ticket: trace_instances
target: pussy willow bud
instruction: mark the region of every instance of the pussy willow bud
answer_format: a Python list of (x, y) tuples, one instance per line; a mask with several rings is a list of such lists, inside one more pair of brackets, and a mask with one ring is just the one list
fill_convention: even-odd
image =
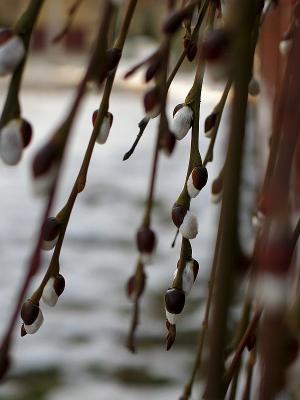
[(180, 140), (184, 138), (186, 136), (192, 125), (193, 117), (193, 113), (192, 109), (188, 106), (184, 106), (178, 105), (179, 106), (175, 107), (174, 111), (173, 115), (174, 117), (171, 129), (177, 139)]
[(167, 129), (164, 134), (161, 140), (161, 148), (167, 156), (170, 156), (173, 152), (176, 145), (176, 138), (172, 131), (169, 129)]
[(65, 281), (64, 277), (60, 274), (55, 275), (57, 276), (52, 276), (48, 281), (43, 290), (42, 297), (43, 302), (49, 306), (53, 307), (54, 306), (55, 306), (57, 302), (59, 297), (63, 292), (65, 288)]
[(141, 281), (138, 286), (136, 280), (136, 276), (134, 275), (129, 278), (127, 284), (126, 289), (128, 298), (134, 301), (140, 297), (144, 291), (146, 283), (146, 274), (143, 272), (141, 276)]
[(170, 35), (175, 33), (178, 30), (185, 19), (191, 17), (192, 11), (193, 11), (190, 7), (186, 7), (181, 9), (173, 12), (169, 15), (163, 25), (163, 32)]
[(207, 64), (207, 69), (211, 77), (215, 80), (219, 80), (224, 78), (228, 75), (229, 71), (229, 54), (230, 46), (231, 42), (229, 33), (225, 29), (221, 28), (220, 29), (216, 29), (209, 32), (203, 42), (201, 54), (203, 58)]
[(156, 245), (156, 236), (154, 232), (150, 227), (146, 225), (142, 225), (139, 229), (137, 233), (136, 238), (137, 246), (142, 258), (147, 258), (154, 252)]
[(21, 317), (24, 323), (24, 328), (27, 334), (33, 334), (38, 331), (43, 322), (43, 315), (38, 305), (34, 303), (30, 300), (28, 300), (23, 303), (23, 305), (21, 309)]
[(293, 35), (291, 31), (286, 31), (288, 32), (285, 32), (279, 44), (279, 49), (280, 53), (284, 56), (288, 54), (292, 46)]
[(217, 116), (218, 116), (217, 112), (213, 111), (205, 120), (204, 127), (204, 134), (206, 137), (211, 139), (216, 125), (217, 120)]
[(249, 95), (253, 96), (254, 97), (259, 95), (260, 93), (260, 86), (259, 82), (256, 78), (252, 77), (248, 85), (248, 91)]
[(120, 49), (115, 48), (111, 48), (106, 51), (104, 65), (99, 78), (100, 83), (102, 83), (109, 73), (115, 70), (120, 60), (122, 53)]
[[(107, 140), (113, 121), (113, 117), (112, 113), (108, 112), (106, 116), (104, 116), (100, 129), (99, 133), (97, 137), (96, 142), (100, 144), (104, 144)], [(93, 114), (92, 119), (93, 125), (95, 125), (98, 113), (98, 110), (95, 110)]]
[(57, 173), (59, 157), (59, 151), (57, 145), (52, 142), (49, 142), (45, 145), (38, 151), (33, 160), (32, 170), (33, 174), (33, 185), (34, 193), (39, 196), (43, 195), (47, 195), (51, 189), (54, 183)]
[(184, 307), (185, 303), (185, 294), (183, 290), (178, 288), (170, 288), (166, 291), (165, 298), (165, 306), (167, 311), (172, 314), (180, 314), (182, 311)]
[[(191, 260), (186, 262), (182, 275), (182, 289), (185, 293), (186, 297), (189, 294), (196, 279), (198, 274), (199, 269), (199, 265), (197, 261), (193, 259)], [(174, 280), (175, 280), (178, 273), (178, 268), (176, 268), (176, 270), (174, 274)]]
[(19, 36), (15, 35), (13, 31), (9, 29), (1, 29), (0, 32), (0, 76), (4, 76), (13, 73), (16, 68), (20, 63), (24, 57), (25, 53), (25, 49), (24, 44), (22, 40)]
[(53, 217), (49, 217), (46, 222), (45, 224), (44, 235), (42, 245), (42, 249), (45, 250), (50, 250), (54, 248), (57, 242), (59, 235), (61, 227), (61, 223), (57, 218)]
[(172, 219), (174, 224), (179, 230), (183, 237), (187, 239), (193, 239), (197, 236), (198, 232), (198, 222), (196, 216), (184, 206), (179, 205), (175, 205), (172, 210)]
[(191, 63), (194, 60), (197, 54), (198, 47), (197, 46), (197, 42), (195, 40), (191, 39), (186, 44), (186, 54), (187, 58)]
[(155, 86), (147, 91), (144, 96), (144, 107), (146, 115), (150, 118), (154, 118), (158, 116), (160, 112), (160, 93), (158, 87)]
[(220, 202), (222, 198), (223, 186), (223, 178), (224, 177), (220, 176), (214, 180), (211, 187), (211, 201), (216, 204)]
[(199, 268), (199, 263), (195, 260), (193, 259), (187, 263), (184, 269), (182, 277), (182, 288), (186, 295), (188, 295), (189, 294), (196, 279), (198, 274)]
[(157, 75), (160, 70), (162, 66), (162, 58), (161, 53), (157, 53), (153, 59), (150, 63), (146, 71), (145, 76), (145, 82), (149, 82), (151, 80)]
[(208, 179), (208, 174), (207, 170), (205, 166), (198, 166), (193, 169), (191, 173), (187, 182), (187, 187), (188, 193), (191, 198), (195, 198), (206, 184)]
[(23, 149), (30, 143), (32, 135), (32, 128), (29, 122), (23, 119), (16, 118), (16, 119), (11, 120), (1, 129), (0, 134), (0, 154), (3, 161), (5, 163), (8, 165), (15, 165), (21, 160)]

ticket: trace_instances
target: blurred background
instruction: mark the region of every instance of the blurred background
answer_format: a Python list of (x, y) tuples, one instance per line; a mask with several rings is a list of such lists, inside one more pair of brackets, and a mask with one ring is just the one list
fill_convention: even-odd
[[(125, 162), (121, 159), (138, 133), (137, 124), (143, 116), (142, 98), (144, 88), (140, 73), (128, 82), (123, 81), (124, 72), (137, 61), (150, 53), (159, 39), (163, 2), (140, 0), (111, 97), (110, 111), (114, 114), (114, 123), (106, 146), (96, 146), (89, 171), (86, 189), (78, 198), (70, 221), (61, 255), (61, 271), (66, 280), (66, 289), (54, 310), (43, 305), (44, 323), (37, 335), (20, 338), (20, 323), (16, 332), (13, 353), (14, 363), (8, 378), (0, 388), (0, 400), (76, 400), (84, 397), (88, 400), (145, 399), (177, 399), (191, 370), (207, 289), (207, 277), (213, 252), (219, 207), (209, 202), (211, 182), (218, 174), (224, 160), (228, 112), (226, 107), (215, 155), (216, 162), (208, 166), (209, 183), (191, 205), (199, 220), (199, 235), (193, 242), (193, 256), (201, 263), (197, 281), (187, 302), (184, 314), (178, 325), (178, 335), (174, 348), (167, 354), (165, 346), (164, 292), (170, 285), (179, 254), (180, 240), (172, 250), (171, 245), (175, 231), (170, 217), (171, 208), (184, 183), (189, 153), (189, 140), (188, 136), (178, 144), (174, 154), (169, 160), (162, 156), (160, 162), (153, 223), (159, 242), (153, 264), (147, 268), (147, 290), (142, 301), (141, 319), (138, 334), (138, 353), (132, 356), (125, 346), (132, 308), (124, 289), (128, 277), (133, 272), (137, 256), (134, 237), (141, 220), (155, 140), (156, 121), (152, 120), (132, 158)], [(70, 31), (61, 43), (54, 45), (50, 41), (63, 28), (71, 0), (47, 0), (34, 35), (21, 93), (22, 115), (34, 125), (34, 139), (19, 165), (13, 169), (0, 163), (1, 218), (0, 333), (4, 331), (34, 242), (44, 201), (33, 197), (31, 187), (30, 164), (33, 154), (63, 118), (71, 102), (75, 88), (84, 70), (99, 18), (99, 0), (84, 0)], [(100, 103), (101, 93), (91, 87), (83, 103), (73, 131), (53, 212), (59, 211), (66, 201), (77, 173), (92, 129), (91, 116)], [(256, 123), (249, 123), (250, 135), (248, 168), (244, 178), (245, 203), (243, 221), (245, 243), (250, 243), (253, 233), (250, 224), (253, 209), (259, 161), (255, 145), (257, 137)], [(203, 122), (220, 98), (223, 86), (205, 80), (202, 97), (200, 127), (201, 132), (200, 147), (203, 154), (209, 143), (203, 134)], [(185, 64), (175, 81), (170, 93), (168, 107), (170, 116), (175, 105), (183, 102), (193, 81), (190, 65)], [(0, 25), (11, 26), (29, 3), (24, 0), (0, 0)], [(35, 289), (48, 265), (51, 254), (44, 253), (41, 271), (32, 284), (31, 291)], [(0, 107), (5, 99), (8, 79), (0, 81)], [(250, 121), (256, 121), (256, 103), (252, 100), (250, 104)], [(181, 36), (177, 50), (181, 49)], [(176, 48), (172, 57), (176, 60)]]

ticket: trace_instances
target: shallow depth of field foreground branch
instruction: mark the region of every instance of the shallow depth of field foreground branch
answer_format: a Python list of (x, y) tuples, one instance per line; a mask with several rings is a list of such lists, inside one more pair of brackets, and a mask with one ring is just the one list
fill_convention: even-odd
[[(157, 218), (168, 219), (170, 237), (175, 237), (163, 251), (171, 257), (175, 252), (178, 261), (159, 293), (160, 326), (165, 330), (165, 348), (160, 348), (163, 360), (171, 360), (186, 324), (198, 325), (198, 342), (193, 347), (187, 346), (192, 363), (176, 381), (182, 384), (176, 399), (297, 399), (300, 395), (300, 276), (297, 246), (300, 229), (299, 209), (300, 181), (299, 167), (300, 151), (298, 140), (300, 120), (300, 0), (168, 0), (152, 6), (159, 11), (158, 36), (154, 47), (141, 57), (132, 43), (135, 29), (147, 21), (139, 21), (147, 0), (103, 0), (96, 3), (97, 22), (90, 26), (93, 40), (87, 53), (83, 74), (73, 89), (73, 96), (56, 128), (48, 132), (46, 140), (34, 150), (30, 171), (32, 192), (41, 199), (42, 211), (21, 280), (17, 282), (14, 304), (5, 312), (5, 324), (1, 321), (0, 380), (4, 385), (11, 380), (16, 369), (27, 367), (14, 360), (15, 332), (19, 331), (23, 343), (36, 340), (41, 331), (48, 330), (46, 306), (55, 307), (59, 314), (67, 296), (65, 288), (72, 284), (72, 269), (67, 268), (64, 257), (75, 211), (91, 189), (92, 161), (105, 153), (97, 153), (98, 146), (106, 146), (116, 125), (115, 135), (126, 139), (128, 148), (123, 158), (117, 159), (119, 176), (108, 177), (113, 184), (125, 179), (126, 169), (140, 153), (150, 170), (144, 175), (142, 206), (137, 208), (139, 223), (131, 252), (136, 259), (131, 274), (124, 283), (128, 304), (119, 304), (127, 316), (128, 332), (123, 344), (131, 354), (139, 351), (147, 318), (147, 300), (151, 299), (151, 279), (157, 268), (164, 269), (168, 261), (158, 257), (166, 238), (156, 225)], [(45, 9), (51, 10), (51, 0), (30, 0), (24, 12), (13, 25), (0, 29), (0, 76), (6, 77), (4, 103), (0, 121), (0, 139), (1, 175), (23, 166), (23, 159), (36, 140), (35, 121), (26, 118), (26, 96), (20, 95), (24, 89), (24, 74), (34, 63), (28, 63)], [(114, 112), (114, 97), (119, 95), (120, 82), (129, 92), (128, 82), (141, 75), (143, 113), (134, 133), (120, 128), (118, 113)], [(61, 184), (69, 168), (73, 170), (71, 144), (88, 97), (96, 91), (98, 106), (90, 116), (90, 123), (81, 134), (88, 140), (80, 162), (72, 172), (74, 181), (61, 205)], [(170, 173), (169, 180), (176, 183), (178, 192), (173, 193), (173, 203), (159, 212), (160, 190), (171, 186), (160, 175), (179, 149), (186, 156), (182, 164), (186, 169), (180, 177)], [(61, 15), (62, 27), (50, 40), (52, 47), (71, 40), (73, 26), (89, 0), (74, 0), (66, 15)], [(204, 215), (212, 206), (217, 217), (213, 219), (215, 236), (208, 246), (198, 247), (198, 239), (205, 236)], [(102, 170), (97, 178), (97, 188), (105, 197), (111, 188), (101, 182), (101, 173), (106, 170), (107, 157), (99, 159)], [(189, 75), (180, 91), (181, 102), (170, 112), (177, 81)], [(217, 88), (218, 98), (209, 114), (205, 113), (211, 87)], [(209, 261), (207, 277), (196, 256), (202, 254)], [(102, 248), (100, 245), (97, 261), (102, 282), (107, 276), (101, 273)], [(190, 319), (188, 313), (196, 299), (198, 313)], [(111, 252), (123, 254), (119, 237)], [(106, 299), (97, 292), (97, 301), (115, 301), (114, 292)], [(73, 267), (87, 269), (92, 259), (86, 251), (85, 265)], [(201, 219), (196, 211), (199, 200), (205, 206)], [(152, 152), (143, 148), (146, 139), (153, 141)], [(129, 47), (133, 55), (129, 63), (124, 54)], [(112, 233), (108, 232), (100, 240), (109, 241)], [(126, 203), (127, 197), (120, 195), (117, 201)], [(1, 261), (4, 276), (9, 267)], [(103, 221), (93, 219), (95, 226), (100, 227)], [(142, 386), (138, 387), (139, 398), (144, 395)], [(56, 331), (47, 337), (55, 342)], [(287, 28), (278, 35), (279, 24)], [(206, 193), (209, 185), (211, 194), (209, 203)], [(49, 120), (54, 121), (57, 115), (46, 115)], [(129, 211), (137, 202), (126, 205)], [(113, 201), (110, 215), (115, 213)]]

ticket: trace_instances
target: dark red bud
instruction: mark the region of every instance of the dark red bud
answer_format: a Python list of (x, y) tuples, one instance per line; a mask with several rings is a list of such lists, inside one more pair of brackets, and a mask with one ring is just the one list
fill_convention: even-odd
[(205, 166), (198, 166), (193, 169), (191, 175), (192, 173), (192, 179), (194, 187), (198, 190), (200, 190), (206, 185), (208, 178), (208, 174), (207, 170)]
[(92, 123), (94, 127), (97, 117), (98, 113), (98, 109), (94, 111), (92, 115)]
[(175, 226), (178, 228), (180, 227), (188, 210), (187, 207), (181, 205), (177, 205), (175, 204), (172, 209), (172, 220)]
[(214, 128), (216, 123), (217, 118), (217, 114), (216, 112), (212, 112), (205, 120), (204, 129), (205, 132), (207, 132)]
[(14, 34), (13, 30), (6, 28), (0, 30), (0, 46), (4, 44), (10, 39), (14, 36)]
[(156, 108), (160, 103), (160, 94), (159, 89), (155, 86), (147, 91), (144, 96), (144, 106), (146, 113), (150, 112)]
[(140, 253), (152, 253), (155, 247), (156, 243), (156, 238), (155, 234), (152, 229), (145, 225), (144, 225), (139, 228), (139, 229), (136, 236), (137, 246)]
[(160, 53), (159, 55), (155, 57), (149, 65), (146, 71), (145, 76), (145, 82), (148, 82), (155, 77), (160, 70), (162, 65), (162, 61)]
[(136, 276), (134, 275), (129, 278), (126, 286), (126, 290), (128, 298), (132, 299), (135, 298), (139, 298), (142, 294), (144, 291), (146, 283), (146, 274), (143, 272), (140, 284), (139, 283), (139, 288), (137, 288), (136, 281)]
[(230, 43), (230, 35), (225, 29), (221, 28), (220, 29), (216, 29), (209, 32), (203, 42), (202, 47), (202, 51), (201, 53), (203, 58), (208, 62), (214, 62), (221, 59), (225, 56), (229, 49)]
[(222, 177), (217, 177), (212, 183), (212, 185), (211, 190), (212, 194), (217, 195), (221, 193), (223, 189), (223, 181)]
[(24, 302), (21, 309), (21, 317), (25, 324), (27, 325), (31, 325), (37, 318), (40, 310), (38, 305), (34, 303), (29, 299)]
[(179, 110), (185, 106), (183, 105), (185, 104), (181, 103), (177, 105), (176, 105), (173, 111), (173, 119), (174, 117)]
[(32, 128), (31, 124), (27, 121), (28, 120), (22, 119), (21, 130), (21, 134), (23, 142), (23, 146), (24, 148), (28, 146), (31, 140), (32, 136)]
[(173, 152), (177, 141), (175, 136), (171, 130), (167, 129), (164, 135), (163, 135), (161, 143), (161, 147), (164, 151), (167, 156), (170, 156)]
[(44, 231), (44, 235), (43, 239), (46, 241), (52, 241), (59, 235), (61, 227), (61, 223), (57, 218), (53, 217), (49, 217), (46, 222), (45, 225)]
[(107, 76), (108, 76), (109, 72), (114, 71), (117, 66), (120, 60), (122, 53), (120, 49), (115, 48), (111, 48), (106, 51), (104, 65), (102, 66), (99, 78), (100, 83), (102, 83)]
[(163, 32), (170, 35), (175, 33), (180, 27), (184, 20), (192, 16), (193, 8), (187, 6), (187, 7), (174, 11), (170, 14), (166, 20), (163, 25)]
[(122, 53), (120, 49), (115, 48), (111, 48), (106, 51), (106, 57), (107, 71), (111, 71), (115, 69), (117, 66), (121, 58)]
[(197, 46), (197, 42), (195, 40), (191, 40), (187, 48), (187, 54), (186, 52), (187, 58), (191, 63), (194, 60), (197, 54), (198, 47)]
[(41, 148), (36, 154), (33, 160), (33, 174), (34, 178), (40, 177), (48, 172), (57, 160), (59, 156), (59, 153), (57, 145), (56, 146), (53, 142), (49, 142)]
[(166, 291), (165, 298), (165, 303), (166, 309), (169, 313), (174, 314), (180, 314), (184, 307), (185, 303), (185, 294), (183, 290), (178, 288), (170, 288)]
[(64, 277), (60, 274), (59, 274), (55, 276), (54, 280), (53, 287), (58, 297), (59, 296), (60, 296), (63, 292), (65, 288), (65, 281)]

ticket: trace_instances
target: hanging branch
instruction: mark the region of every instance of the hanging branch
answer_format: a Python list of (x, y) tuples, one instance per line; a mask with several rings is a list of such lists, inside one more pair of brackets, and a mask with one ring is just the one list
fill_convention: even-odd
[[(233, 287), (233, 266), (237, 264), (239, 247), (238, 242), (238, 221), (239, 199), (243, 147), (245, 132), (246, 113), (248, 94), (248, 85), (251, 75), (254, 51), (251, 41), (253, 29), (257, 15), (257, 2), (246, 0), (241, 9), (236, 2), (232, 5), (232, 11), (236, 16), (235, 20), (236, 24), (233, 39), (233, 56), (232, 60), (234, 93), (231, 118), (231, 129), (224, 178), (224, 191), (222, 204), (223, 222), (223, 234), (220, 246), (220, 253), (219, 264), (222, 264), (222, 268), (218, 268), (218, 272), (210, 339), (210, 357), (208, 367), (207, 386), (205, 395), (207, 399), (224, 398), (225, 389), (223, 379), (223, 351), (226, 341), (228, 309), (230, 302)], [(233, 60), (240, 60), (238, 65)]]
[[(167, 72), (169, 63), (169, 59), (171, 42), (171, 36), (165, 36), (161, 47), (164, 51), (163, 64), (159, 75), (157, 78), (157, 86), (160, 98), (159, 102), (160, 120), (157, 134), (151, 171), (148, 193), (141, 227), (139, 231), (147, 232), (147, 237), (153, 237), (150, 254), (154, 249), (156, 240), (155, 235), (150, 228), (154, 196), (154, 191), (157, 173), (160, 149), (163, 137), (165, 136), (168, 129), (168, 124), (166, 116), (167, 92), (168, 94), (167, 81)], [(139, 319), (139, 303), (141, 283), (141, 278), (144, 274), (144, 263), (142, 259), (142, 254), (140, 254), (137, 263), (134, 276), (134, 290), (135, 294), (134, 299), (134, 308), (127, 339), (127, 347), (132, 352), (136, 351), (135, 337)], [(144, 243), (140, 242), (138, 232), (137, 237), (139, 250), (143, 252)], [(146, 242), (144, 248), (148, 247)]]
[[(116, 74), (117, 64), (114, 71), (109, 74), (105, 85), (103, 94), (91, 136), (84, 156), (80, 170), (74, 184), (68, 200), (66, 204), (59, 214), (59, 218), (61, 225), (57, 242), (48, 268), (41, 283), (38, 288), (31, 297), (31, 299), (34, 303), (38, 304), (43, 293), (44, 288), (51, 277), (59, 273), (59, 261), (61, 250), (63, 244), (66, 231), (72, 211), (78, 195), (80, 193), (84, 190), (90, 162), (94, 148), (99, 132), (109, 108), (109, 101)], [(124, 18), (119, 35), (115, 42), (113, 49), (117, 49), (122, 53), (125, 42), (137, 2), (137, 0), (130, 0), (126, 10)]]
[[(1, 344), (0, 353), (0, 378), (4, 375), (9, 365), (9, 355), (13, 330), (18, 319), (19, 314), (26, 292), (33, 277), (37, 272), (40, 266), (41, 250), (45, 229), (45, 225), (50, 213), (53, 203), (57, 187), (60, 170), (64, 153), (75, 117), (85, 93), (86, 86), (91, 77), (96, 75), (96, 70), (99, 71), (99, 67), (98, 60), (103, 58), (105, 50), (103, 46), (103, 40), (106, 36), (112, 11), (112, 6), (110, 0), (106, 0), (103, 15), (96, 41), (96, 45), (85, 74), (78, 87), (75, 98), (67, 115), (63, 122), (53, 135), (49, 143), (46, 147), (54, 143), (59, 146), (59, 152), (56, 156), (57, 170), (54, 181), (49, 189), (49, 192), (42, 218), (37, 240), (31, 255), (23, 283), (17, 297), (15, 308), (10, 319)], [(42, 148), (40, 152), (42, 155), (45, 148)]]
[[(258, 253), (257, 272), (257, 282), (259, 282), (260, 274), (266, 272), (278, 282), (278, 290), (285, 290), (286, 282), (291, 266), (291, 247), (296, 242), (289, 232), (289, 226), (290, 208), (288, 195), (293, 161), (299, 133), (298, 127), (300, 122), (299, 93), (300, 82), (297, 65), (299, 64), (300, 38), (299, 20), (300, 4), (296, 2), (293, 9), (292, 22), (293, 39), (287, 62), (286, 70), (278, 104), (278, 108), (282, 111), (280, 125), (275, 129), (280, 129), (276, 134), (278, 142), (278, 152), (274, 158), (274, 169), (271, 173), (271, 177), (267, 187), (266, 195), (269, 200), (268, 204), (267, 215)], [(284, 384), (287, 364), (279, 361), (285, 356), (289, 330), (285, 320), (287, 307), (285, 299), (273, 311), (266, 307), (262, 323), (261, 334), (263, 339), (261, 347), (262, 367), (262, 376), (260, 386), (260, 399), (271, 399), (281, 391)], [(270, 255), (275, 248), (280, 248), (282, 255), (275, 260), (270, 259)], [(271, 340), (267, 342), (266, 337), (272, 329), (273, 331)]]

